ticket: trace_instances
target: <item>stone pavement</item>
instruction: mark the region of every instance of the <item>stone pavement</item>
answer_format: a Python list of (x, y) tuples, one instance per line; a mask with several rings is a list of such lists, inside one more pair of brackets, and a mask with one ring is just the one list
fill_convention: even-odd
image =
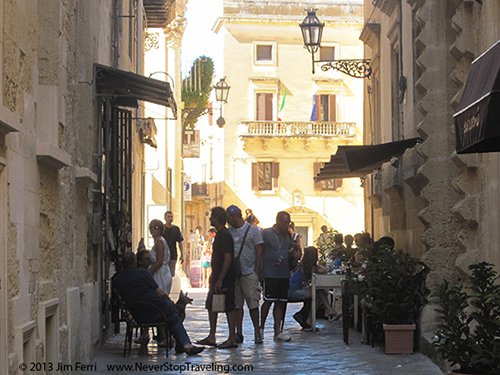
[[(151, 372), (170, 374), (214, 374), (218, 373), (289, 374), (376, 375), (402, 374), (407, 375), (442, 375), (443, 373), (430, 359), (419, 353), (404, 355), (385, 355), (381, 346), (372, 347), (360, 343), (360, 334), (351, 329), (349, 347), (342, 342), (342, 321), (330, 322), (321, 319), (317, 324), (320, 331), (316, 333), (302, 331), (291, 315), (300, 308), (300, 304), (295, 303), (288, 306), (285, 329), (292, 337), (292, 342), (274, 343), (273, 338), (271, 311), (267, 321), (263, 344), (255, 345), (253, 341), (253, 328), (245, 306), (244, 334), (245, 340), (237, 349), (220, 349), (208, 348), (198, 356), (185, 357), (185, 353), (177, 356), (172, 349), (167, 359), (163, 348), (158, 352), (155, 341), (151, 341), (147, 348), (141, 350), (138, 345), (133, 344), (130, 355), (123, 358), (124, 326), (119, 334), (112, 337), (94, 359), (98, 374), (141, 374)], [(189, 289), (189, 296), (195, 299), (193, 305), (188, 305), (185, 326), (193, 342), (203, 338), (208, 334), (207, 312), (204, 308), (205, 291), (201, 289)], [(225, 317), (219, 314), (217, 338), (217, 342), (223, 342), (227, 336), (227, 325)], [(129, 368), (110, 368), (114, 365), (129, 365)]]

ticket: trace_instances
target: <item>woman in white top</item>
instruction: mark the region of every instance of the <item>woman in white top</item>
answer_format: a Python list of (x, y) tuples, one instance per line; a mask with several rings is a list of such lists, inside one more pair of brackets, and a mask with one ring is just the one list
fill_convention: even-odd
[(150, 252), (150, 255), (152, 262), (148, 269), (152, 275), (158, 286), (168, 294), (170, 293), (172, 282), (172, 275), (169, 267), (170, 251), (166, 241), (162, 236), (163, 230), (163, 221), (155, 219), (150, 222), (149, 227), (150, 232), (154, 240), (154, 245)]

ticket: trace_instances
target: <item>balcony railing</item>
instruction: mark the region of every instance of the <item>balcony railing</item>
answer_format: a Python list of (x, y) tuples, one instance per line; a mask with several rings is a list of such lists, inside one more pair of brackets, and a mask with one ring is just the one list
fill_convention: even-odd
[(355, 137), (356, 123), (350, 122), (327, 122), (305, 121), (242, 121), (239, 123), (246, 128), (239, 135), (243, 137)]

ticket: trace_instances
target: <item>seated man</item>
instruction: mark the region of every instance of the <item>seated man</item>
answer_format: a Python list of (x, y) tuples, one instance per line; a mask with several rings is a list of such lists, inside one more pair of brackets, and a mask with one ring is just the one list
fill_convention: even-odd
[[(164, 314), (169, 329), (175, 338), (177, 345), (178, 351), (183, 351), (188, 355), (193, 355), (202, 352), (205, 348), (192, 345), (178, 314), (175, 306), (164, 291), (159, 287), (148, 271), (141, 269), (137, 269), (137, 260), (135, 254), (131, 252), (128, 252), (123, 255), (123, 262), (124, 270), (113, 278), (113, 286), (118, 292), (125, 303), (133, 304), (135, 302), (147, 302), (157, 307)], [(131, 313), (138, 322), (158, 322), (164, 316), (147, 316), (140, 310), (130, 311)]]

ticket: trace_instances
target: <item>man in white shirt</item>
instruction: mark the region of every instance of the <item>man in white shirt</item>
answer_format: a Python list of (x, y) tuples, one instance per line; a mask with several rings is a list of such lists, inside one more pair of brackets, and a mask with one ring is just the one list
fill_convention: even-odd
[(263, 239), (260, 230), (255, 226), (251, 225), (243, 219), (241, 209), (234, 205), (230, 205), (226, 210), (227, 216), (227, 220), (230, 225), (229, 230), (233, 237), (234, 243), (234, 257), (239, 259), (241, 267), (241, 273), (238, 278), (235, 285), (236, 325), (236, 337), (238, 342), (243, 342), (242, 326), (243, 318), (243, 306), (245, 300), (246, 302), (254, 328), (254, 339), (257, 344), (263, 343), (259, 328), (259, 304), (261, 293), (261, 287), (259, 282), (261, 269), (261, 260)]

